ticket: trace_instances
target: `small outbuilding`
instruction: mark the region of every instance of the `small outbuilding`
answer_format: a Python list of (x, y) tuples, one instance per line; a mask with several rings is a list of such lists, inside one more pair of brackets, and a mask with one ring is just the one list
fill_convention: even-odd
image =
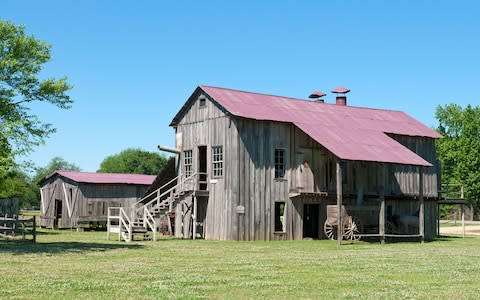
[(133, 204), (140, 199), (155, 179), (156, 176), (136, 174), (124, 174), (102, 173), (78, 172), (57, 170), (45, 178), (40, 182), (41, 190), (41, 227), (64, 228), (72, 228), (98, 226), (105, 226), (108, 213), (108, 207), (125, 207)]
[(18, 215), (19, 211), (19, 198), (0, 198), (0, 216), (5, 216), (5, 215), (9, 216)]

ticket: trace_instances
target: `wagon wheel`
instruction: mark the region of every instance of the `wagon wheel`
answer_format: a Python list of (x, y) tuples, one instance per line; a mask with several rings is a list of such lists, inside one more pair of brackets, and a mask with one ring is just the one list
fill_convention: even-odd
[(363, 226), (361, 221), (356, 217), (352, 217), (346, 225), (345, 223), (345, 233), (344, 238), (347, 240), (356, 241), (360, 240), (360, 233), (363, 232)]
[(352, 217), (352, 220), (351, 225), (349, 231), (349, 239), (353, 241), (357, 241), (360, 240), (361, 236), (360, 235), (363, 231), (363, 225), (359, 218), (355, 217)]
[(327, 222), (329, 221), (325, 221), (324, 226), (324, 232), (328, 239), (332, 240), (336, 240), (337, 238), (337, 226), (331, 224)]

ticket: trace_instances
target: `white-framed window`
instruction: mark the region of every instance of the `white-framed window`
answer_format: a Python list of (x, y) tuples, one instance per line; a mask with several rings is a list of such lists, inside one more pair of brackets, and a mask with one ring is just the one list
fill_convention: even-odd
[(193, 155), (192, 150), (188, 150), (184, 151), (184, 164), (185, 176), (187, 177), (191, 175), (192, 175), (193, 166), (192, 153)]
[(213, 177), (221, 177), (223, 174), (223, 147), (221, 146), (213, 146), (212, 149), (212, 165)]
[(274, 213), (275, 220), (274, 222), (275, 226), (274, 231), (277, 232), (284, 232), (286, 231), (285, 222), (285, 202), (283, 201), (277, 201), (275, 202)]
[(281, 149), (277, 148), (274, 152), (274, 160), (275, 178), (284, 178), (285, 172), (285, 149)]

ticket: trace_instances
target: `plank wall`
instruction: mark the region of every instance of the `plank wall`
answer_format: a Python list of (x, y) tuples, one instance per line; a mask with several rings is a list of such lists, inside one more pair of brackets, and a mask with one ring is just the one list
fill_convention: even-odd
[[(317, 197), (290, 198), (291, 193), (313, 193), (326, 192), (333, 197), (336, 192), (335, 164), (336, 157), (296, 127), (289, 123), (266, 121), (259, 121), (231, 116), (227, 113), (207, 95), (199, 94), (175, 127), (177, 135), (177, 148), (193, 152), (193, 171), (198, 170), (198, 146), (207, 146), (207, 171), (209, 175), (208, 189), (210, 194), (208, 198), (204, 226), (206, 239), (261, 240), (282, 239), (303, 239), (303, 206), (308, 203), (321, 203), (320, 221), (323, 225), (325, 207), (328, 203)], [(418, 167), (386, 164), (387, 178), (385, 188), (383, 186), (379, 163), (352, 161), (344, 161), (343, 189), (345, 197), (354, 203), (360, 204), (368, 197), (378, 197), (380, 190), (384, 188), (386, 197), (412, 199), (418, 195)], [(433, 139), (395, 136), (394, 138), (436, 166), (425, 170), (425, 185), (424, 194), (426, 199), (435, 198), (437, 194), (436, 159)], [(223, 146), (223, 177), (212, 178), (212, 146)], [(285, 232), (280, 234), (274, 231), (274, 210), (276, 201), (285, 202)], [(274, 179), (274, 152), (276, 148), (285, 149), (285, 178)], [(181, 152), (179, 172), (184, 172), (184, 156)], [(205, 106), (200, 107), (199, 97), (207, 99)], [(187, 237), (187, 232), (177, 233), (177, 236)], [(426, 216), (426, 222), (437, 223), (432, 219)]]
[[(46, 227), (52, 227), (55, 216), (55, 200), (60, 200), (62, 203), (62, 216), (61, 221), (58, 225), (59, 228), (72, 228), (77, 227), (79, 220), (96, 221), (105, 221), (108, 213), (108, 207), (129, 206), (141, 198), (148, 186), (138, 185), (108, 184), (90, 184), (78, 183), (66, 178), (59, 176), (54, 176), (45, 183), (41, 190), (43, 201), (41, 205), (41, 226)], [(65, 192), (62, 186), (65, 185)], [(70, 207), (70, 212), (67, 208)]]

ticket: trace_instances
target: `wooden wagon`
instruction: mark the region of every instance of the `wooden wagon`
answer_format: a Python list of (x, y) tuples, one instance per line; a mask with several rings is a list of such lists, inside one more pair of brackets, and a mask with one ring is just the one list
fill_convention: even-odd
[[(359, 229), (356, 222), (354, 217), (350, 216), (347, 212), (346, 208), (342, 204), (342, 221), (343, 225), (342, 234), (342, 239), (351, 240), (360, 240)], [(327, 216), (326, 220), (324, 224), (324, 232), (327, 237), (332, 240), (336, 240), (338, 232), (338, 220), (339, 214), (337, 205), (327, 205)]]

